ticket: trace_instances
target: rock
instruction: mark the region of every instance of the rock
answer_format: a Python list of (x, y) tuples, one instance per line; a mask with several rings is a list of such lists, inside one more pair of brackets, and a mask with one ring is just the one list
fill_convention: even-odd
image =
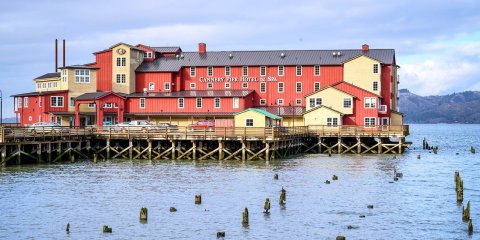
[(372, 205), (367, 205), (367, 208), (372, 209), (375, 207)]
[(170, 207), (170, 210), (168, 211), (173, 212), (177, 212), (177, 209), (174, 207)]
[(403, 173), (399, 172), (398, 172), (394, 175), (399, 178), (403, 177)]
[(394, 177), (394, 181), (398, 181), (398, 177)]
[(421, 155), (419, 153), (417, 156), (417, 159), (421, 159)]
[(332, 180), (338, 180), (338, 177), (335, 175), (333, 175), (332, 178)]
[(330, 184), (330, 182), (331, 181), (327, 180), (326, 179), (325, 184)]
[(274, 174), (274, 180), (278, 180), (278, 174)]
[(346, 240), (345, 236), (338, 236), (337, 235), (336, 240)]
[(358, 217), (362, 218), (365, 218), (365, 215), (361, 215)]
[(471, 234), (473, 233), (473, 226), (472, 221), (470, 218), (468, 225), (468, 233)]

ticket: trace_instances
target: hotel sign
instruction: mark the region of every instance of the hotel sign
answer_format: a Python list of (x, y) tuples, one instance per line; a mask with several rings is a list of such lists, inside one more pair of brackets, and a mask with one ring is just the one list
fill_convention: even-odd
[(199, 80), (201, 82), (276, 82), (278, 81), (276, 77), (269, 76), (261, 77), (255, 77), (243, 76), (239, 78), (235, 77), (200, 77)]

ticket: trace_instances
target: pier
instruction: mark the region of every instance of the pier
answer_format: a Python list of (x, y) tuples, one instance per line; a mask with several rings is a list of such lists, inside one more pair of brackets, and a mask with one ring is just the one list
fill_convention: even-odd
[(339, 154), (402, 154), (409, 145), (404, 139), (409, 133), (408, 125), (367, 127), (361, 126), (319, 126), (279, 127), (256, 128), (252, 127), (218, 127), (211, 129), (193, 129), (186, 127), (179, 127), (175, 129), (160, 128), (148, 129), (126, 129), (116, 130), (112, 128), (73, 128), (63, 127), (54, 131), (32, 131), (28, 128), (16, 127), (0, 127), (0, 139), (1, 167), (8, 164), (35, 163), (65, 161), (75, 161), (75, 159), (124, 159), (169, 160), (181, 159), (188, 160), (236, 160), (240, 161), (261, 160), (266, 161), (287, 158), (293, 155), (308, 153)]

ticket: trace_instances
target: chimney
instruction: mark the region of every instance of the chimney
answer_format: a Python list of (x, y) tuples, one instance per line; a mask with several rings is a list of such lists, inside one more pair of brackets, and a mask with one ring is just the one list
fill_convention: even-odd
[(367, 44), (363, 44), (362, 47), (362, 51), (368, 51), (369, 49), (369, 45)]
[(58, 70), (58, 41), (59, 40), (55, 39), (55, 72), (59, 71)]
[(65, 69), (66, 63), (65, 55), (66, 53), (66, 42), (64, 38), (63, 40), (63, 66)]
[(199, 43), (198, 46), (198, 50), (200, 54), (205, 54), (206, 52), (206, 44), (204, 43)]

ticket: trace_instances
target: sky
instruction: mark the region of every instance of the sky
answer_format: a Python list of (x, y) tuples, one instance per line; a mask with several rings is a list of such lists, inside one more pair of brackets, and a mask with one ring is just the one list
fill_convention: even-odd
[(382, 48), (395, 49), (400, 78), (400, 88), (406, 88), (419, 95), (435, 95), (480, 89), (480, 0), (404, 0), (400, 1), (356, 0), (345, 0), (245, 1), (141, 0), (131, 1), (119, 0), (45, 1), (14, 0), (0, 2), (0, 50), (3, 56), (0, 60), (0, 89), (3, 94), (3, 117), (13, 117), (13, 100), (10, 95), (35, 90), (33, 79), (46, 73), (54, 72), (54, 40), (59, 39), (59, 49), (61, 53), (61, 40), (66, 39), (66, 65), (90, 63), (95, 61), (93, 52), (105, 49), (119, 42), (135, 45), (140, 43), (151, 46), (179, 46), (185, 51), (196, 51), (199, 42), (207, 43), (207, 51), (252, 50), (335, 49), (355, 49), (366, 43), (372, 48)]

